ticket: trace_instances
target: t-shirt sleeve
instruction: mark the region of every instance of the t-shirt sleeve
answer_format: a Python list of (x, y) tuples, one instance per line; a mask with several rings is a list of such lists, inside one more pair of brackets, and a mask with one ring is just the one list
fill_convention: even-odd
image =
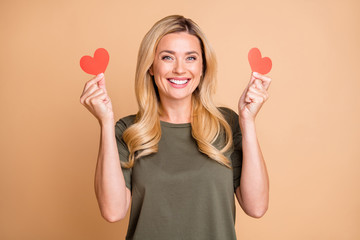
[(220, 108), (225, 114), (224, 115), (230, 126), (232, 130), (233, 136), (233, 150), (230, 157), (231, 159), (233, 170), (233, 179), (234, 193), (236, 190), (236, 188), (240, 186), (240, 182), (242, 166), (243, 155), (242, 148), (242, 135), (241, 130), (239, 124), (239, 118), (238, 114), (234, 111), (228, 108), (222, 108), (224, 107)]
[[(126, 123), (126, 120), (122, 119), (121, 119), (116, 123), (115, 128), (115, 134), (117, 145), (119, 156), (121, 162), (128, 162), (129, 155), (129, 151), (127, 146), (122, 137), (123, 133), (126, 129), (128, 127)], [(132, 168), (126, 168), (122, 167), (122, 171), (125, 179), (126, 186), (130, 191), (131, 193), (132, 187), (131, 179), (132, 175)]]
[(236, 188), (240, 186), (240, 181), (242, 165), (243, 154), (242, 149), (242, 136), (239, 124), (239, 118), (238, 116), (234, 111), (235, 115), (234, 119), (235, 123), (232, 128), (233, 132), (233, 136), (234, 150), (231, 156), (232, 163), (233, 169), (234, 193), (236, 190)]

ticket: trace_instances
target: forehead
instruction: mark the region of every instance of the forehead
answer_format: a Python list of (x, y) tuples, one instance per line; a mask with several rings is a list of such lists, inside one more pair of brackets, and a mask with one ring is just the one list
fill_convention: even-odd
[(186, 32), (178, 32), (176, 33), (171, 33), (164, 36), (159, 42), (156, 53), (157, 52), (164, 51), (164, 50), (168, 50), (176, 52), (180, 52), (197, 51), (200, 55), (201, 51), (200, 41), (197, 37)]

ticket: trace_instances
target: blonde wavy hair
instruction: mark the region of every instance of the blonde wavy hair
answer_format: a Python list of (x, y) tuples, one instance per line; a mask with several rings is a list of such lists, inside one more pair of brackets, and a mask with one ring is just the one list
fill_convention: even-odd
[[(157, 46), (162, 37), (168, 34), (178, 32), (185, 32), (195, 36), (199, 39), (202, 51), (203, 61), (203, 74), (197, 89), (193, 92), (192, 99), (192, 109), (191, 118), (192, 136), (196, 140), (199, 151), (205, 154), (210, 158), (227, 167), (232, 168), (229, 159), (223, 154), (230, 149), (232, 145), (232, 132), (228, 123), (213, 102), (213, 96), (216, 86), (216, 76), (217, 64), (215, 54), (205, 36), (196, 23), (191, 20), (179, 15), (172, 15), (162, 19), (155, 23), (153, 27), (147, 33), (141, 43), (138, 55), (135, 79), (135, 91), (139, 109), (134, 123), (124, 131), (123, 138), (128, 147), (129, 153), (129, 162), (121, 162), (121, 165), (126, 168), (133, 167), (135, 160), (158, 151), (158, 144), (161, 137), (161, 129), (159, 116), (161, 113), (161, 102), (153, 78), (150, 74), (149, 70), (153, 63)], [(218, 137), (223, 140), (219, 147), (217, 141)]]

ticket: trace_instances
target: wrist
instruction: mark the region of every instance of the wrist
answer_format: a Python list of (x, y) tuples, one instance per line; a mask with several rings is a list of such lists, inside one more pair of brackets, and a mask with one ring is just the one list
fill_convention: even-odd
[(249, 118), (239, 117), (239, 124), (241, 129), (250, 128), (255, 128), (255, 119), (253, 118)]
[(109, 118), (99, 119), (99, 123), (102, 128), (110, 126), (108, 127), (114, 127), (115, 122), (113, 117), (107, 117)]
[(255, 117), (247, 116), (245, 116), (241, 115), (241, 111), (239, 111), (240, 115), (239, 113), (239, 122), (246, 124), (250, 124), (255, 123)]

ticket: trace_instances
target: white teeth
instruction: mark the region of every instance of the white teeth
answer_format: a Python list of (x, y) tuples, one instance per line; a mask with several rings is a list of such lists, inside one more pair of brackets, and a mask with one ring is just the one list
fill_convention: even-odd
[(181, 85), (182, 84), (184, 84), (188, 82), (190, 80), (181, 80), (169, 79), (170, 82)]

